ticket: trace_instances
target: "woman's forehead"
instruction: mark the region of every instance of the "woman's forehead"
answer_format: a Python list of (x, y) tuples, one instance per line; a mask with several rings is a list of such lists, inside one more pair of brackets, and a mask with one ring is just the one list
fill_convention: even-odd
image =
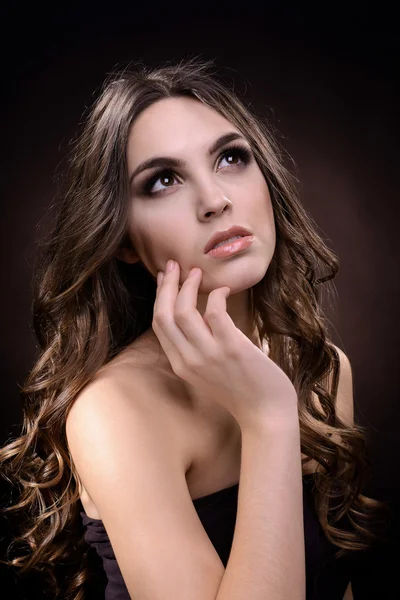
[(132, 125), (128, 142), (128, 153), (130, 162), (148, 159), (156, 155), (167, 155), (180, 156), (182, 152), (186, 154), (191, 151), (206, 151), (218, 137), (226, 133), (234, 131), (240, 133), (230, 121), (210, 107), (195, 99), (184, 97), (176, 97), (159, 100), (143, 111)]

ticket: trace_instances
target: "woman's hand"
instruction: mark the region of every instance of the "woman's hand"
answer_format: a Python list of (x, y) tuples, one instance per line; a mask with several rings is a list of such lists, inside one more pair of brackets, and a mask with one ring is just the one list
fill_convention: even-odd
[(225, 286), (211, 291), (208, 298), (206, 310), (203, 316), (197, 310), (197, 297), (202, 275), (201, 269), (192, 269), (179, 291), (180, 267), (176, 261), (174, 269), (164, 275), (162, 283), (158, 285), (153, 316), (152, 327), (176, 375), (185, 380), (207, 396), (224, 406), (234, 417), (241, 427), (269, 417), (282, 416), (289, 407), (297, 406), (297, 396), (295, 388), (287, 375), (236, 327), (226, 309), (226, 301), (231, 289)]

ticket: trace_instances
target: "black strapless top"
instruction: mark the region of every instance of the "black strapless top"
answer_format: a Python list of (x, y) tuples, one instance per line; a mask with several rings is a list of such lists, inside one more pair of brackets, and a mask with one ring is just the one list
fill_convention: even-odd
[[(335, 552), (339, 549), (327, 540), (317, 518), (312, 497), (313, 474), (305, 474), (303, 478), (303, 510), (304, 518), (307, 600), (342, 600), (351, 577), (350, 561), (335, 559)], [(194, 506), (206, 532), (226, 568), (231, 548), (236, 520), (239, 483), (232, 486), (193, 500)], [(101, 520), (91, 518), (81, 511), (82, 522), (85, 528), (85, 540), (97, 553), (101, 558), (107, 578), (105, 593), (105, 600), (131, 600), (114, 554), (108, 535)]]

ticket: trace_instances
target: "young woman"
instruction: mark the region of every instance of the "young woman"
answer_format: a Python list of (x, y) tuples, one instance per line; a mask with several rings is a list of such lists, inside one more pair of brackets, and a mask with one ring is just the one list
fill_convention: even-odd
[[(24, 572), (40, 570), (54, 597), (83, 600), (90, 574), (87, 560), (93, 547), (101, 557), (107, 578), (106, 600), (194, 600), (351, 599), (351, 556), (369, 547), (376, 536), (371, 523), (381, 504), (363, 495), (368, 466), (363, 428), (353, 423), (352, 375), (348, 356), (330, 342), (320, 299), (320, 287), (338, 273), (338, 259), (317, 234), (312, 221), (300, 203), (291, 176), (282, 164), (281, 151), (265, 124), (214, 73), (212, 63), (193, 59), (151, 70), (142, 66), (109, 77), (87, 118), (71, 155), (69, 176), (55, 227), (45, 250), (35, 295), (34, 324), (42, 352), (24, 386), (24, 432), (1, 450), (2, 470), (22, 493), (11, 511), (28, 510), (18, 539), (29, 549), (9, 561)], [(59, 565), (69, 565), (72, 574), (65, 581), (57, 575)]]

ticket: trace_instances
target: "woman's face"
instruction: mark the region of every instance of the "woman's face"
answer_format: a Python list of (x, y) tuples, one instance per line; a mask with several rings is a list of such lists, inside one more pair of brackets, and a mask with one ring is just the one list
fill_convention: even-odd
[[(128, 169), (130, 178), (142, 163), (156, 157), (169, 157), (182, 164), (173, 167), (162, 164), (162, 170), (153, 167), (142, 171), (132, 178), (129, 218), (129, 235), (136, 253), (125, 249), (122, 259), (130, 262), (141, 261), (155, 279), (159, 270), (164, 271), (169, 257), (180, 264), (180, 286), (184, 282), (192, 267), (201, 267), (203, 275), (199, 290), (199, 299), (217, 287), (227, 286), (231, 287), (230, 302), (233, 295), (247, 290), (261, 280), (267, 270), (275, 249), (275, 230), (272, 206), (268, 187), (247, 142), (236, 128), (229, 121), (214, 110), (193, 98), (175, 97), (159, 100), (142, 112), (131, 127), (127, 150)], [(204, 253), (204, 246), (215, 232), (227, 229), (234, 225), (243, 226), (255, 236), (254, 242), (245, 250), (226, 258), (212, 258)], [(232, 133), (240, 134), (238, 138), (220, 147), (210, 155), (209, 150), (220, 137)], [(228, 150), (234, 144), (248, 151), (248, 161), (245, 154)]]

